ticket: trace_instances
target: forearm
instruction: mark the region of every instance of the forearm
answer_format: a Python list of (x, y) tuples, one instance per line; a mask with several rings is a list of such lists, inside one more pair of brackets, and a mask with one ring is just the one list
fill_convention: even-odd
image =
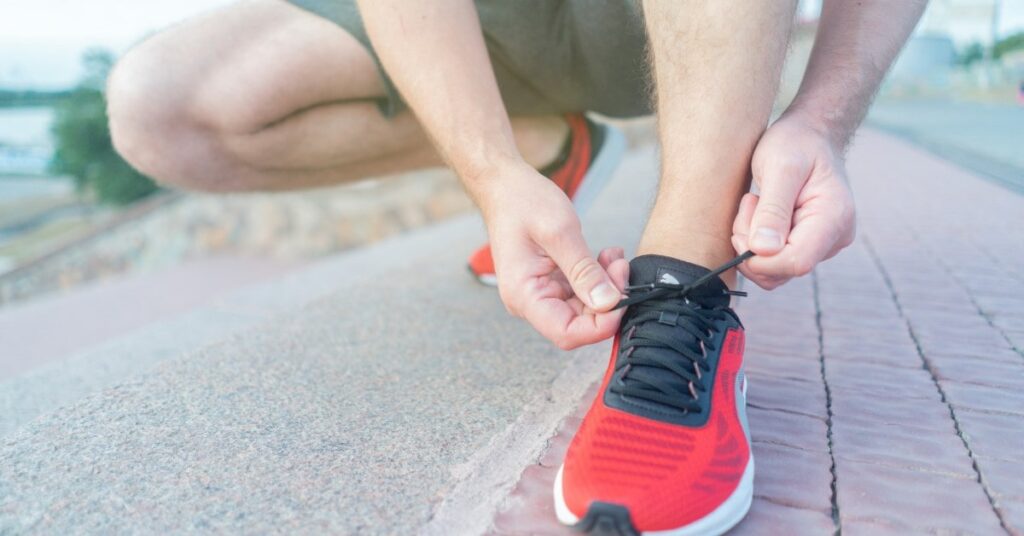
[(926, 4), (927, 0), (903, 0), (896, 2), (885, 0), (865, 0), (857, 2), (846, 0), (825, 0), (813, 50), (799, 92), (785, 114), (802, 116), (827, 136), (838, 150), (843, 150), (864, 117), (876, 91), (886, 73), (916, 24)]
[(676, 0), (646, 0), (644, 7), (655, 81), (659, 134), (662, 144), (663, 176), (678, 176), (690, 171), (699, 176), (706, 174), (746, 175), (748, 164), (746, 160), (767, 124), (786, 48), (795, 2), (773, 1), (724, 0), (683, 5)]
[(444, 158), (460, 176), (471, 195), (479, 201), (481, 194), (496, 167), (524, 165), (515, 144), (509, 119), (502, 100), (488, 56), (475, 7), (471, 0), (450, 0), (423, 2), (410, 2), (403, 0), (359, 0), (359, 8), (376, 51), (388, 73)]

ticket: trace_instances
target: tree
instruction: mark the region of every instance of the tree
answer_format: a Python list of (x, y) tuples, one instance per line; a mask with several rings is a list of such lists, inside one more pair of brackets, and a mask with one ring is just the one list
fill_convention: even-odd
[(964, 49), (958, 58), (958, 63), (965, 66), (970, 66), (976, 62), (981, 61), (984, 57), (984, 48), (980, 43), (974, 42)]
[(1003, 39), (994, 45), (993, 50), (993, 57), (997, 59), (999, 58), (1004, 54), (1015, 50), (1024, 49), (1024, 32), (1018, 32)]
[(55, 108), (55, 120), (52, 129), (56, 144), (56, 150), (50, 166), (52, 172), (73, 176), (76, 185), (80, 190), (93, 192), (101, 202), (115, 204), (126, 204), (152, 194), (159, 189), (154, 182), (134, 169), (117, 154), (111, 140), (106, 111), (106, 100), (103, 92), (107, 76), (114, 62), (113, 54), (94, 48), (83, 55), (84, 76), (78, 85)]

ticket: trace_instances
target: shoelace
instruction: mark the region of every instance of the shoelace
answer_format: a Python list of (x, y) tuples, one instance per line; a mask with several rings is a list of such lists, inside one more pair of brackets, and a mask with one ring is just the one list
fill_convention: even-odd
[[(610, 389), (614, 393), (633, 398), (657, 403), (681, 410), (685, 413), (700, 413), (703, 409), (698, 402), (700, 393), (707, 389), (703, 381), (703, 374), (711, 370), (706, 353), (715, 351), (714, 342), (715, 329), (714, 322), (732, 314), (726, 307), (706, 307), (689, 300), (690, 295), (722, 273), (754, 256), (753, 252), (747, 251), (687, 285), (657, 282), (626, 287), (627, 296), (615, 308), (634, 306), (632, 314), (621, 330), (626, 334), (620, 341), (619, 352), (625, 352), (625, 359), (619, 359)], [(642, 328), (651, 321), (682, 329), (692, 340), (666, 336), (653, 330)], [(673, 374), (683, 382), (671, 382), (651, 375), (629, 374), (639, 367), (653, 367)], [(727, 295), (746, 296), (745, 292), (725, 290)], [(686, 385), (686, 390), (680, 390), (673, 383)]]

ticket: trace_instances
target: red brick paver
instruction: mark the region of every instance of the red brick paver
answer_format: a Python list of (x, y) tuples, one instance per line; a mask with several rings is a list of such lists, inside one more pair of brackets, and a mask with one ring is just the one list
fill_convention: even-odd
[[(749, 416), (757, 468), (754, 506), (734, 534), (894, 534), (923, 533), (1024, 534), (1024, 224), (1024, 199), (890, 136), (864, 131), (848, 159), (858, 204), (860, 228), (855, 244), (808, 276), (771, 293), (755, 290), (738, 307), (748, 333)], [(537, 465), (529, 466), (493, 522), (495, 534), (569, 534), (553, 518), (550, 487), (566, 447), (593, 395), (589, 393), (574, 415), (568, 418)]]

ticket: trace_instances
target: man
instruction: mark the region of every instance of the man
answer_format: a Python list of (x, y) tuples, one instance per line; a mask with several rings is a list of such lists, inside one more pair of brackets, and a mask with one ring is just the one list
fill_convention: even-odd
[[(924, 2), (825, 0), (813, 54), (797, 98), (767, 131), (797, 0), (692, 2), (611, 0), (439, 1), (352, 0), (248, 0), (157, 34), (126, 55), (111, 76), (109, 91), (111, 130), (117, 148), (140, 170), (170, 185), (207, 190), (279, 190), (331, 184), (443, 163), (453, 167), (482, 212), (492, 244), (471, 256), (470, 265), (478, 279), (497, 283), (504, 304), (563, 349), (616, 337), (610, 364), (600, 392), (571, 446), (554, 488), (558, 519), (582, 529), (609, 528), (623, 534), (718, 534), (740, 521), (751, 503), (753, 468), (743, 406), (742, 327), (729, 305), (738, 271), (768, 290), (805, 273), (853, 241), (854, 211), (842, 156), (886, 70), (919, 18)], [(621, 249), (612, 247), (593, 257), (582, 236), (574, 207), (593, 198), (623, 148), (619, 133), (583, 115), (586, 110), (619, 117), (646, 114), (657, 109), (662, 162), (659, 192), (634, 260), (628, 264)], [(760, 195), (748, 193), (751, 177)]]

